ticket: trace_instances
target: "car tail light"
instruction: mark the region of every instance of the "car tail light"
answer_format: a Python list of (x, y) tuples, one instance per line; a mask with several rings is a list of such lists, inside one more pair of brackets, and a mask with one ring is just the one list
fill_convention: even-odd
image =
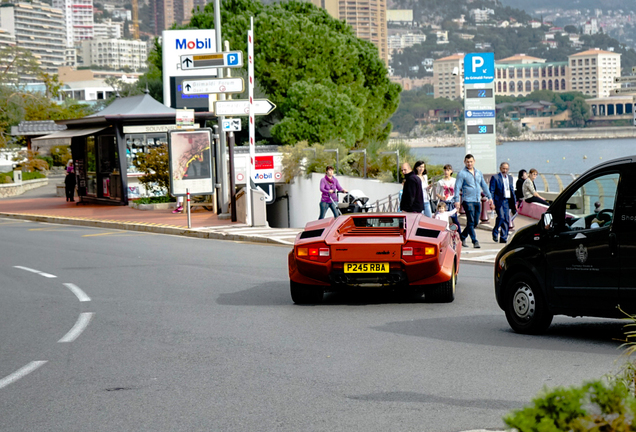
[(436, 247), (429, 245), (417, 243), (408, 243), (402, 247), (402, 259), (407, 262), (412, 262), (422, 260), (436, 255)]
[(323, 243), (317, 244), (310, 244), (301, 246), (296, 248), (296, 255), (298, 258), (311, 260), (312, 261), (325, 262), (329, 261), (330, 257), (330, 249), (327, 245)]

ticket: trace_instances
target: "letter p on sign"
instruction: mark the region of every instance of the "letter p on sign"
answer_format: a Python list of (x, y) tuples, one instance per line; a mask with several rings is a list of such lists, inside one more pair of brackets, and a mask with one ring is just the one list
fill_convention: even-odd
[(484, 59), (481, 57), (477, 56), (473, 56), (472, 58), (472, 62), (471, 69), (473, 73), (476, 73), (477, 69), (478, 68), (482, 67), (484, 64)]

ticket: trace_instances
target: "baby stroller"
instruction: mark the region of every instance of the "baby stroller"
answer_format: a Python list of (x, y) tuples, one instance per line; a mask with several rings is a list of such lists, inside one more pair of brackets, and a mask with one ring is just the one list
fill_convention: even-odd
[(371, 207), (372, 206), (368, 203), (369, 199), (362, 191), (358, 190), (352, 190), (344, 194), (342, 198), (341, 202), (337, 203), (337, 206), (341, 213), (341, 214), (352, 213), (368, 212)]

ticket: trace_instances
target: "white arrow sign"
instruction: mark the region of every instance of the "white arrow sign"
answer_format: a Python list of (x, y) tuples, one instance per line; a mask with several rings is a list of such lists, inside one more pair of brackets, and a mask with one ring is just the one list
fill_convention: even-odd
[(259, 189), (264, 192), (265, 196), (265, 199), (266, 203), (272, 203), (274, 200), (274, 189), (273, 191), (274, 185), (271, 183), (267, 183), (269, 184), (264, 184), (256, 185), (256, 188)]
[[(245, 116), (249, 115), (249, 100), (227, 100), (225, 101), (216, 101), (214, 105), (215, 114), (218, 116)], [(267, 115), (276, 108), (276, 105), (266, 99), (254, 99), (254, 115)]]
[(227, 93), (243, 93), (245, 88), (243, 78), (222, 78), (220, 79), (194, 80), (185, 80), (182, 82), (183, 94), (204, 94)]

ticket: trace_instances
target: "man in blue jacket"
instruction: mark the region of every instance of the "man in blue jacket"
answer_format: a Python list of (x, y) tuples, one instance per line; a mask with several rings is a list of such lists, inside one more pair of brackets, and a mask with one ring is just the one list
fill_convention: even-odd
[[(474, 167), (475, 161), (473, 154), (467, 154), (464, 160), (465, 168), (460, 171), (457, 176), (454, 197), (455, 206), (459, 210), (461, 205), (463, 206), (467, 220), (466, 227), (462, 232), (460, 236), (463, 247), (467, 247), (466, 238), (470, 235), (474, 248), (481, 248), (476, 236), (475, 229), (479, 221), (480, 214), (481, 194), (483, 192), (487, 196), (489, 205), (492, 206), (492, 200), (490, 195), (488, 186), (485, 181), (481, 172)], [(460, 205), (460, 191), (462, 196)]]
[[(510, 199), (515, 196), (512, 177), (508, 175), (509, 167), (508, 163), (504, 162), (500, 164), (500, 173), (493, 176), (490, 180), (490, 186), (489, 190), (492, 197), (497, 215), (492, 234), (494, 242), (506, 243), (508, 237), (510, 222)], [(501, 235), (499, 234), (501, 229)]]

